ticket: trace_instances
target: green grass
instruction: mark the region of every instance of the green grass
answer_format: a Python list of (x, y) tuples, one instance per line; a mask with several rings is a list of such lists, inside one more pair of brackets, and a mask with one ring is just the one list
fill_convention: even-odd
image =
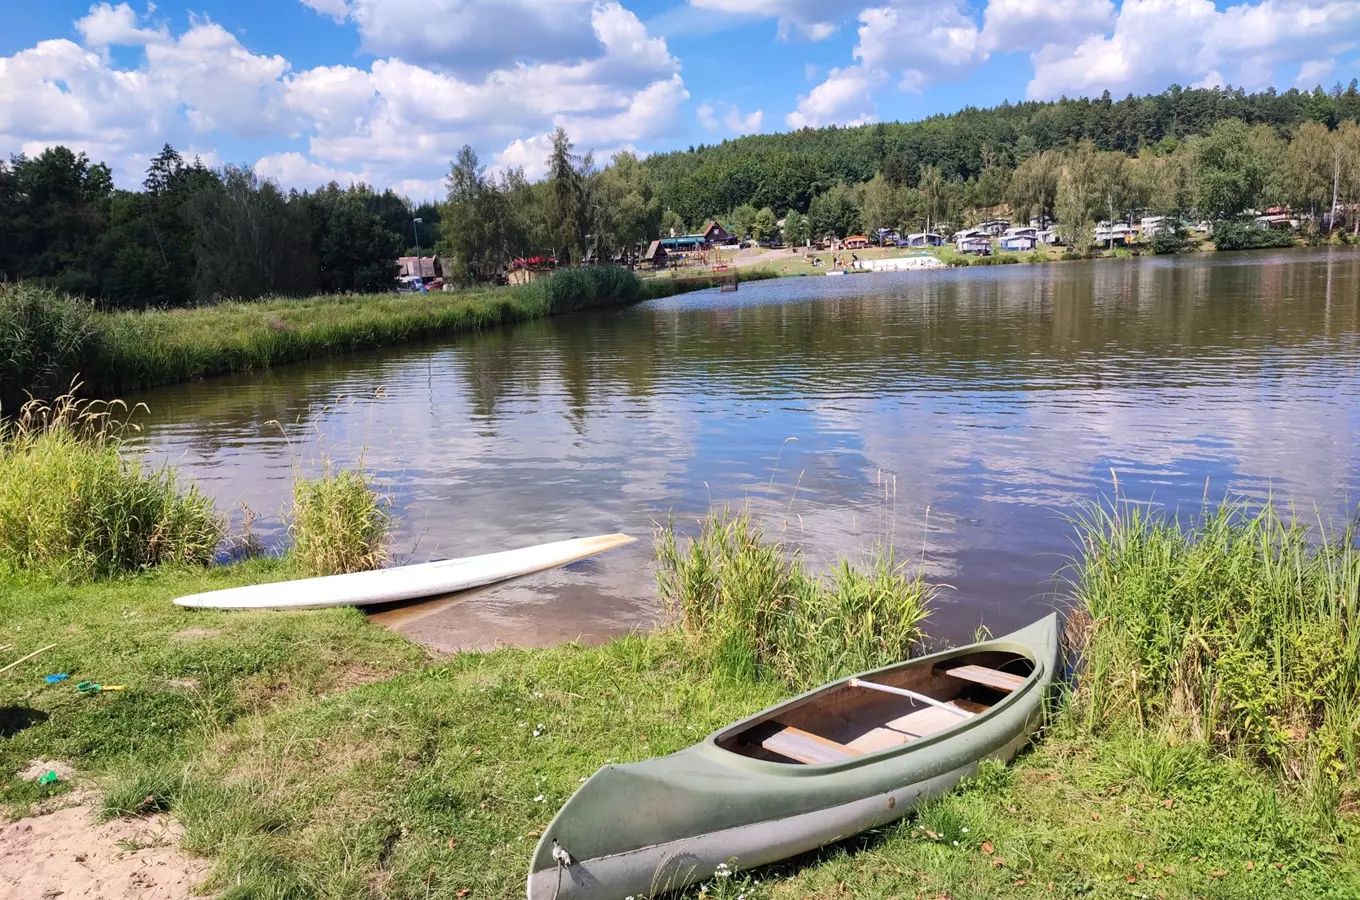
[(87, 301), (7, 283), (0, 285), (0, 412), (12, 415), (32, 396), (54, 397), (69, 388), (72, 375), (78, 370), (96, 327), (94, 307)]
[(1187, 527), (1134, 506), (1092, 509), (1083, 525), (1084, 554), (1074, 570), (1075, 594), (1093, 620), (1081, 709), (1093, 728), (1126, 721), (1180, 740), (1196, 740), (1239, 755), (1322, 793), (1322, 805), (1335, 807), (1339, 790), (1360, 775), (1357, 735), (1360, 731), (1360, 554), (1355, 527), (1323, 532), (1271, 505), (1257, 511), (1229, 502)]
[(657, 530), (659, 596), (698, 651), (709, 655), (716, 670), (743, 681), (773, 679), (802, 690), (845, 675), (887, 665), (910, 656), (923, 639), (922, 625), (935, 592), (921, 571), (910, 572), (898, 564), (890, 548), (879, 548), (861, 568), (844, 559), (828, 577), (818, 577), (808, 572), (799, 554), (765, 537), (762, 527), (748, 512), (725, 512), (707, 517), (694, 537), (682, 539), (671, 524)]
[(353, 469), (337, 469), (327, 459), (319, 478), (295, 480), (289, 530), (293, 540), (291, 558), (301, 570), (311, 576), (337, 575), (381, 568), (388, 561), (388, 540), (392, 524), (388, 499), (373, 489), (369, 478), (364, 472)]
[[(0, 660), (57, 641), (59, 647), (0, 678), (0, 799), (19, 811), (70, 786), (41, 787), (7, 777), (37, 757), (66, 760), (104, 787), (103, 808), (112, 816), (166, 808), (186, 826), (184, 846), (213, 860), (208, 888), (227, 898), (325, 898), (329, 900), (518, 898), (536, 837), (577, 784), (602, 764), (647, 758), (685, 747), (715, 728), (789, 695), (785, 674), (775, 667), (755, 678), (737, 676), (722, 654), (696, 652), (725, 631), (702, 625), (619, 639), (605, 646), (461, 654), (438, 661), (350, 609), (291, 613), (186, 611), (168, 603), (179, 594), (296, 575), (291, 560), (257, 560), (213, 570), (169, 569), (75, 587), (32, 576), (1, 581)], [(1036, 747), (1009, 766), (985, 765), (977, 779), (903, 821), (782, 865), (714, 880), (688, 896), (767, 898), (1139, 898), (1349, 898), (1360, 894), (1360, 834), (1350, 793), (1342, 796), (1342, 814), (1324, 814), (1286, 773), (1229, 744), (1151, 725), (1152, 705), (1143, 721), (1096, 669)], [(1156, 570), (1145, 553), (1101, 545), (1096, 521), (1073, 581), (1095, 612), (1134, 616), (1153, 583), (1137, 571), (1166, 571), (1175, 581), (1198, 584), (1205, 568), (1242, 577), (1217, 582), (1223, 589), (1270, 576), (1237, 541), (1215, 542), (1212, 527), (1191, 535), (1189, 552), (1145, 521), (1122, 525), (1173, 554), (1169, 566)], [(672, 572), (690, 586), (724, 584), (730, 600), (757, 584), (796, 582), (790, 559), (730, 521), (701, 547), (737, 541), (726, 563), (681, 563)], [(54, 671), (129, 687), (125, 693), (81, 697), (68, 685), (44, 685), (41, 675)], [(1119, 659), (1109, 647), (1122, 630), (1098, 624), (1086, 653), (1093, 661)], [(711, 602), (691, 608), (694, 618), (731, 613)], [(890, 570), (861, 584), (896, 584)], [(1166, 689), (1139, 683), (1143, 702)]]
[(169, 562), (209, 563), (225, 529), (211, 502), (193, 486), (181, 485), (172, 469), (150, 470), (139, 459), (121, 454), (121, 427), (113, 417), (122, 412), (122, 406), (78, 401), (66, 396), (50, 405), (36, 401), (26, 404), (18, 418), (0, 424), (0, 567), (23, 570), (40, 570), (75, 579), (112, 575)]
[(28, 285), (0, 286), (0, 401), (13, 410), (31, 394), (51, 399), (78, 379), (97, 396), (121, 396), (146, 388), (399, 344), (420, 339), (482, 330), (594, 306), (620, 304), (715, 286), (720, 279), (640, 279), (622, 269), (563, 269), (547, 279), (522, 287), (489, 287), (420, 294), (345, 295), (223, 302), (197, 308), (105, 313), (94, 311), (88, 303)]

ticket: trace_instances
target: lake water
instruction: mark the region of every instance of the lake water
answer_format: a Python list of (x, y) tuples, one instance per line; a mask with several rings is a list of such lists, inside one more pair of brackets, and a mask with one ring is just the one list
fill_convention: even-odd
[(294, 471), (314, 472), (324, 454), (344, 465), (362, 459), (393, 497), (401, 522), (395, 548), (399, 561), (424, 561), (619, 530), (643, 539), (629, 549), (450, 601), (379, 617), (439, 649), (603, 638), (652, 623), (657, 604), (649, 533), (669, 516), (688, 528), (713, 505), (751, 503), (769, 527), (822, 564), (888, 539), (946, 586), (930, 630), (951, 641), (967, 638), (979, 624), (998, 633), (1039, 616), (1063, 588), (1056, 577), (1073, 551), (1071, 517), (1118, 486), (1122, 497), (1183, 512), (1231, 494), (1292, 499), (1304, 510), (1345, 516), (1360, 481), (1360, 251), (1333, 249), (780, 280), (536, 322), (498, 332), (185, 385), (140, 395), (151, 410), (142, 439), (156, 460), (174, 463), (228, 508), (250, 507), (260, 515), (255, 529), (276, 547), (285, 538), (280, 521)]

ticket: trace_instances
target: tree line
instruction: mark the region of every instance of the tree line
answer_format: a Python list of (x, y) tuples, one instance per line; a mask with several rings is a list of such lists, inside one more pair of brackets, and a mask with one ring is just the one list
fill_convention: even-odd
[(416, 239), (412, 217), (424, 218), (426, 250), (437, 240), (440, 208), (429, 204), (414, 210), (408, 200), (390, 190), (379, 192), (362, 183), (343, 188), (333, 182), (312, 192), (285, 191), (242, 165), (210, 169), (197, 160), (187, 161), (168, 144), (150, 163), (141, 191), (115, 189), (109, 167), (59, 145), (30, 158), (20, 155), (0, 164), (0, 280), (34, 280), (68, 293), (96, 298), (104, 307), (119, 309), (185, 306), (232, 298), (393, 289), (398, 259)]
[(108, 167), (61, 146), (0, 162), (0, 278), (37, 280), (115, 308), (190, 305), (220, 298), (392, 289), (398, 256), (437, 246), (449, 279), (461, 284), (496, 280), (519, 258), (554, 257), (562, 264), (635, 259), (642, 245), (658, 237), (695, 231), (715, 219), (742, 237), (791, 241), (884, 228), (911, 231), (963, 227), (1007, 206), (1014, 217), (1049, 216), (1079, 250), (1090, 242), (1095, 222), (1146, 213), (1222, 221), (1280, 204), (1310, 214), (1310, 228), (1333, 226), (1332, 209), (1353, 229), (1360, 197), (1360, 92), (1355, 81), (1324, 91), (1171, 88), (1157, 95), (1071, 99), (972, 108), (919, 121), (757, 135), (645, 158), (622, 152), (602, 167), (558, 128), (541, 181), (531, 181), (522, 170), (489, 171), (468, 146), (451, 163), (444, 202), (417, 205), (390, 190), (332, 183), (313, 191), (286, 191), (243, 166), (209, 168), (166, 147), (152, 160), (140, 191), (116, 190)]

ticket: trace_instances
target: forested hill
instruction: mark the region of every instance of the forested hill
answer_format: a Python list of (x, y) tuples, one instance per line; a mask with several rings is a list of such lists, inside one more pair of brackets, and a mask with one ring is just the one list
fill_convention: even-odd
[(1249, 124), (1268, 124), (1290, 138), (1294, 127), (1309, 120), (1334, 128), (1343, 120), (1360, 120), (1360, 94), (1354, 79), (1347, 88), (1251, 92), (1238, 89), (1186, 89), (1174, 86), (1159, 94), (1113, 100), (1107, 91), (1101, 98), (1006, 104), (990, 109), (971, 108), (910, 123), (882, 123), (862, 127), (809, 129), (788, 133), (753, 135), (684, 151), (653, 155), (645, 161), (664, 207), (675, 210), (688, 224), (744, 204), (760, 208), (807, 210), (813, 197), (837, 182), (862, 183), (880, 172), (891, 182), (915, 187), (922, 166), (935, 166), (946, 180), (963, 181), (980, 176), (990, 165), (1009, 169), (1037, 151), (1070, 147), (1089, 139), (1097, 149), (1133, 154), (1145, 146), (1207, 133), (1217, 121), (1233, 118)]

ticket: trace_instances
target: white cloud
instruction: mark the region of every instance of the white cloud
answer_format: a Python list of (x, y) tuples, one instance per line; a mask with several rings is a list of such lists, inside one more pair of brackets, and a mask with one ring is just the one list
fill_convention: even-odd
[(1299, 73), (1295, 81), (1296, 85), (1305, 89), (1317, 86), (1332, 73), (1336, 66), (1334, 59), (1304, 61), (1300, 67)]
[(882, 75), (859, 65), (842, 69), (832, 69), (825, 80), (805, 95), (799, 97), (796, 109), (785, 117), (789, 128), (820, 127), (832, 124), (850, 125), (867, 123), (874, 120), (872, 94), (882, 82)]
[[(254, 53), (216, 22), (195, 19), (179, 36), (140, 28), (129, 7), (94, 7), (84, 22), (90, 49), (66, 40), (48, 41), (0, 60), (0, 153), (65, 143), (113, 163), (122, 183), (139, 183), (146, 159), (167, 140), (179, 147), (202, 146), (204, 139), (306, 139), (306, 151), (274, 152), (260, 160), (261, 172), (291, 186), (362, 179), (376, 186), (406, 185), (426, 196), (435, 196), (447, 162), (464, 142), (513, 156), (515, 143), (563, 125), (584, 149), (620, 149), (676, 132), (680, 126), (680, 109), (689, 96), (665, 41), (651, 36), (635, 15), (614, 2), (592, 4), (563, 0), (557, 12), (577, 15), (592, 34), (593, 56), (566, 62), (523, 62), (472, 79), (393, 58), (376, 60), (367, 68), (334, 64), (296, 72), (283, 56)], [(107, 43), (142, 42), (144, 60), (134, 68), (120, 68), (106, 51)]]
[(860, 15), (859, 40), (853, 54), (867, 69), (897, 74), (903, 89), (918, 90), (936, 81), (957, 76), (987, 60), (988, 56), (978, 25), (956, 0), (943, 0), (925, 7), (909, 4), (865, 9)]
[[(113, 6), (105, 1), (91, 6), (87, 15), (76, 21), (75, 28), (82, 34), (85, 46), (97, 48), (128, 45), (140, 45), (168, 40), (168, 29), (164, 24), (158, 28), (139, 28), (137, 24), (138, 16), (128, 4), (123, 3)], [(147, 16), (154, 10), (154, 6), (148, 5)]]
[(1115, 18), (1115, 4), (1109, 0), (999, 0), (990, 0), (983, 14), (982, 43), (990, 52), (1032, 51), (1049, 44), (1073, 45), (1093, 35), (1104, 34)]
[(715, 104), (706, 103), (698, 107), (696, 112), (699, 122), (707, 131), (714, 132), (724, 129), (733, 134), (741, 135), (759, 132), (763, 121), (763, 110), (755, 110), (743, 115), (736, 105), (723, 102)]
[(302, 3), (320, 14), (328, 16), (339, 22), (345, 21), (349, 15), (349, 6), (346, 0), (301, 0)]
[(600, 55), (600, 41), (591, 21), (593, 0), (386, 0), (350, 0), (348, 14), (358, 27), (364, 50), (379, 56), (394, 56), (415, 64), (475, 77), (522, 62), (569, 62)]
[(1249, 88), (1265, 88), (1277, 67), (1311, 64), (1314, 72), (1360, 45), (1360, 4), (1349, 0), (1265, 0), (1218, 9), (1210, 0), (1124, 0), (1111, 35), (1091, 37), (1074, 47), (1047, 46), (1034, 55), (1035, 73), (1026, 90), (1031, 99), (1051, 98), (1064, 93), (1157, 91), (1174, 82), (1195, 84), (1230, 83)]
[(794, 31), (811, 41), (821, 41), (835, 34), (839, 29), (839, 23), (848, 17), (854, 7), (835, 0), (689, 0), (692, 7), (724, 13), (737, 17), (777, 19), (779, 40), (787, 40)]
[(282, 56), (261, 56), (248, 51), (235, 36), (216, 23), (196, 20), (189, 30), (172, 42), (150, 44), (146, 47), (147, 67), (164, 92), (184, 107), (184, 114), (198, 131), (223, 131), (249, 137), (296, 133), (298, 123), (285, 106), (283, 77), (291, 68)]

